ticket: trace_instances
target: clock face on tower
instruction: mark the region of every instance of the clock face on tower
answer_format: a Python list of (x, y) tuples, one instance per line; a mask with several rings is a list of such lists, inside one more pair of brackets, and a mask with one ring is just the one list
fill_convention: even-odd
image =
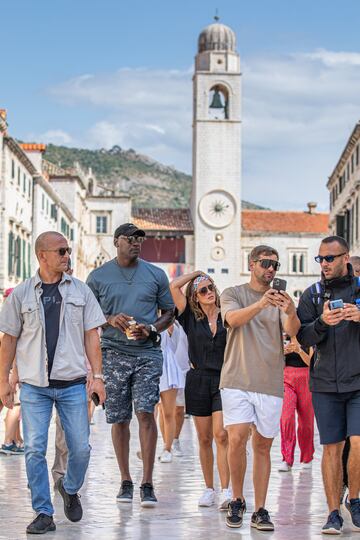
[(236, 203), (231, 194), (223, 190), (213, 190), (204, 195), (200, 201), (198, 209), (201, 218), (209, 227), (217, 229), (224, 228), (230, 225), (234, 218), (236, 213)]

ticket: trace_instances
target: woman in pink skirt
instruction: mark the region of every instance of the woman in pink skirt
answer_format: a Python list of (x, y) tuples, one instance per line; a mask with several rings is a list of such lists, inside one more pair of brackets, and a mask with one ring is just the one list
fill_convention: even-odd
[(295, 418), (296, 411), (298, 424), (297, 435), (300, 450), (300, 462), (303, 469), (311, 468), (314, 451), (314, 415), (310, 390), (309, 389), (309, 366), (312, 353), (311, 349), (306, 351), (302, 349), (295, 337), (290, 339), (286, 337), (284, 343), (285, 362), (284, 377), (284, 396), (281, 420), (281, 449), (283, 461), (279, 469), (280, 472), (287, 472), (291, 470), (294, 462), (294, 456), (296, 441)]

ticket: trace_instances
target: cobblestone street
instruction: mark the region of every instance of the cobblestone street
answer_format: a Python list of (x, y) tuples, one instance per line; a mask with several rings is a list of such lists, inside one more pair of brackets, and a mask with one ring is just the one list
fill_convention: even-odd
[[(98, 538), (108, 540), (119, 539), (150, 540), (171, 539), (214, 540), (220, 538), (262, 538), (270, 533), (261, 533), (250, 528), (250, 520), (253, 504), (250, 470), (246, 480), (246, 494), (248, 510), (242, 529), (230, 530), (225, 526), (224, 517), (215, 507), (199, 509), (196, 501), (204, 488), (197, 453), (196, 437), (192, 420), (186, 418), (181, 439), (182, 446), (185, 451), (183, 458), (175, 458), (171, 464), (161, 464), (157, 461), (155, 468), (155, 487), (159, 503), (156, 509), (141, 509), (139, 502), (139, 485), (141, 478), (141, 463), (134, 454), (138, 448), (136, 423), (132, 425), (133, 438), (131, 456), (131, 467), (135, 484), (134, 505), (122, 505), (117, 503), (115, 498), (119, 487), (119, 474), (111, 443), (110, 428), (106, 424), (102, 410), (98, 409), (94, 417), (96, 423), (91, 428), (92, 456), (86, 482), (81, 492), (84, 515), (82, 522), (73, 524), (64, 517), (60, 496), (56, 493), (55, 498), (57, 532), (49, 533), (44, 537), (60, 540), (73, 540)], [(320, 449), (317, 441), (315, 462), (312, 470), (301, 471), (297, 462), (291, 473), (278, 473), (277, 468), (281, 461), (278, 437), (273, 448), (273, 465), (267, 506), (275, 524), (275, 532), (269, 534), (272, 539), (306, 540), (321, 537), (320, 531), (327, 513), (322, 487), (320, 471)], [(33, 517), (27, 483), (23, 456), (7, 456), (0, 453), (0, 539), (17, 540), (26, 538), (25, 528)], [(54, 440), (55, 426), (53, 423), (50, 430), (48, 460), (51, 466), (54, 453)], [(360, 534), (351, 532), (349, 518), (345, 516), (344, 538), (360, 538)], [(2, 412), (0, 435), (3, 439), (3, 416)], [(251, 470), (251, 451), (248, 464)]]

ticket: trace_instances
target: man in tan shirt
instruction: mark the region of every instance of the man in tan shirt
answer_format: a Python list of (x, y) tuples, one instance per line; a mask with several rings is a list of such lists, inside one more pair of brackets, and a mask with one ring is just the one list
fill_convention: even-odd
[(265, 503), (271, 467), (270, 452), (274, 437), (278, 435), (282, 404), (284, 359), (282, 337), (283, 331), (291, 336), (295, 335), (300, 327), (294, 303), (285, 291), (279, 292), (269, 287), (280, 267), (278, 252), (273, 248), (262, 245), (254, 248), (250, 255), (250, 264), (251, 278), (249, 283), (226, 289), (221, 296), (221, 310), (224, 323), (228, 330), (227, 342), (220, 383), (224, 422), (229, 438), (229, 451), (228, 456), (233, 492), (233, 499), (229, 505), (226, 523), (229, 527), (241, 527), (246, 506), (243, 494), (243, 487), (246, 468), (246, 446), (250, 427), (254, 425), (252, 438), (253, 446), (253, 477), (255, 497), (255, 510), (251, 519), (251, 526), (263, 531), (273, 531), (274, 526), (265, 507)]

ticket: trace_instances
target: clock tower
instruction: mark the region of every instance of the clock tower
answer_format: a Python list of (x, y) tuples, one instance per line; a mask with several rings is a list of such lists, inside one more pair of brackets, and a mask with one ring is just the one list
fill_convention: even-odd
[(241, 270), (240, 266), (241, 206), (240, 192), (241, 184), (241, 85), (240, 58), (236, 50), (236, 39), (234, 31), (216, 21), (204, 29), (199, 36), (193, 81), (193, 182), (191, 204), (191, 209), (194, 226), (194, 265), (196, 270), (202, 270), (212, 277), (221, 291), (228, 286), (239, 283)]

